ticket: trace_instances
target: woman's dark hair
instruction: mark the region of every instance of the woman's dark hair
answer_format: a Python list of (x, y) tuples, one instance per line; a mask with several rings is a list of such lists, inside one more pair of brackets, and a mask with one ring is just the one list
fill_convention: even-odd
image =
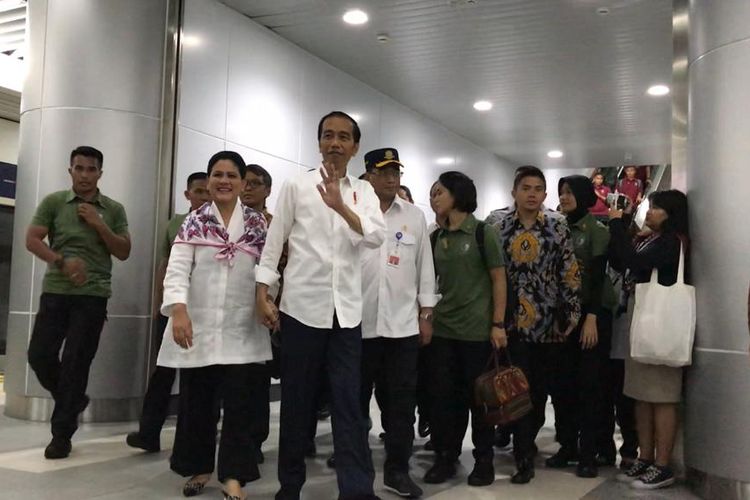
[(454, 208), (465, 213), (473, 213), (477, 208), (477, 193), (475, 185), (472, 179), (460, 172), (454, 171), (449, 171), (440, 175), (438, 181), (443, 186), (450, 192), (454, 199)]
[(221, 151), (212, 156), (208, 163), (207, 172), (208, 176), (210, 176), (214, 166), (218, 161), (225, 160), (231, 161), (237, 168), (241, 178), (244, 179), (246, 172), (246, 166), (243, 159), (239, 153), (232, 151)]
[(513, 187), (514, 190), (517, 189), (522, 180), (528, 177), (535, 177), (541, 179), (546, 190), (546, 179), (542, 171), (537, 167), (530, 165), (524, 165), (526, 166), (521, 166), (516, 169)]
[(414, 203), (414, 202), (411, 191), (410, 190), (407, 186), (403, 185), (400, 185), (400, 189), (403, 189), (407, 196), (408, 200), (412, 203)]
[(688, 218), (688, 206), (686, 194), (678, 190), (666, 190), (652, 193), (648, 198), (652, 207), (663, 209), (667, 213), (668, 217), (664, 222), (661, 228), (661, 232), (674, 232), (683, 237), (689, 237)]
[(257, 164), (248, 164), (246, 167), (246, 171), (254, 174), (262, 179), (265, 186), (271, 189), (272, 185), (272, 178), (266, 169), (261, 166)]
[(318, 124), (317, 135), (318, 141), (320, 141), (323, 131), (323, 125), (325, 120), (335, 117), (347, 119), (351, 122), (353, 131), (353, 139), (355, 144), (359, 144), (361, 137), (361, 132), (359, 127), (356, 121), (351, 116), (344, 112), (340, 111), (333, 111), (322, 117)]

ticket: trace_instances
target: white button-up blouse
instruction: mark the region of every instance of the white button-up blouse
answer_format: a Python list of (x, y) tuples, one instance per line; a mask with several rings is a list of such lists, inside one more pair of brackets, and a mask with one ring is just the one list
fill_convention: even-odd
[[(260, 213), (243, 205), (238, 201), (226, 229), (215, 203), (206, 204), (186, 217), (172, 249), (164, 281), (164, 295), (161, 310), (169, 319), (157, 361), (158, 365), (179, 368), (199, 367), (220, 364), (240, 364), (262, 362), (272, 358), (269, 331), (255, 317), (255, 266), (265, 240), (266, 222)], [(193, 346), (188, 349), (181, 348), (173, 339), (171, 314), (173, 305), (186, 303), (193, 330)]]

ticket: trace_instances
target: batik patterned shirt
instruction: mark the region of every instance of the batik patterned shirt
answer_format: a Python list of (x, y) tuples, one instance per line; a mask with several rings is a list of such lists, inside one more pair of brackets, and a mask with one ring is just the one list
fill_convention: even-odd
[(492, 225), (499, 231), (501, 248), (504, 254), (510, 290), (517, 295), (514, 323), (522, 341), (543, 343), (560, 342), (566, 340), (562, 334), (553, 330), (553, 325), (556, 320), (563, 331), (567, 325), (577, 324), (581, 316), (581, 308), (578, 293), (581, 283), (580, 270), (576, 259), (568, 226), (563, 217), (540, 211), (533, 226), (526, 230), (515, 210), (508, 212), (495, 210), (487, 219), (487, 223)]

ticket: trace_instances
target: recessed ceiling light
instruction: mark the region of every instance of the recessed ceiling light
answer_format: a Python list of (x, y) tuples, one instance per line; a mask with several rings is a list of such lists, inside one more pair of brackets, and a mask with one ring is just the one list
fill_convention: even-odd
[(346, 23), (354, 25), (359, 25), (367, 23), (369, 18), (367, 14), (364, 11), (357, 9), (347, 11), (343, 16), (343, 19)]
[(441, 157), (436, 160), (436, 163), (440, 165), (451, 165), (455, 162), (453, 158), (449, 157)]
[(493, 105), (491, 102), (485, 100), (481, 100), (476, 102), (473, 104), (474, 109), (480, 111), (487, 111), (491, 109), (492, 109)]
[(559, 158), (563, 157), (563, 152), (559, 150), (552, 150), (548, 152), (547, 155), (550, 158)]
[(609, 14), (610, 12), (609, 8), (605, 7), (598, 7), (596, 11), (598, 15), (605, 16)]
[(647, 93), (652, 96), (663, 96), (669, 94), (670, 90), (668, 86), (662, 84), (652, 85), (652, 86), (648, 88)]

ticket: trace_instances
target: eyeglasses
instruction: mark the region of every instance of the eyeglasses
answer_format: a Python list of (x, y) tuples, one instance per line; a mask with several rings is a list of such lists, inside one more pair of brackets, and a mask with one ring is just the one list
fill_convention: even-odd
[(246, 183), (247, 188), (251, 188), (254, 189), (264, 185), (265, 184), (261, 181), (257, 180), (251, 180)]
[(399, 171), (391, 169), (386, 169), (388, 170), (376, 170), (372, 173), (380, 177), (389, 178), (394, 178), (399, 179), (402, 175), (403, 174)]

